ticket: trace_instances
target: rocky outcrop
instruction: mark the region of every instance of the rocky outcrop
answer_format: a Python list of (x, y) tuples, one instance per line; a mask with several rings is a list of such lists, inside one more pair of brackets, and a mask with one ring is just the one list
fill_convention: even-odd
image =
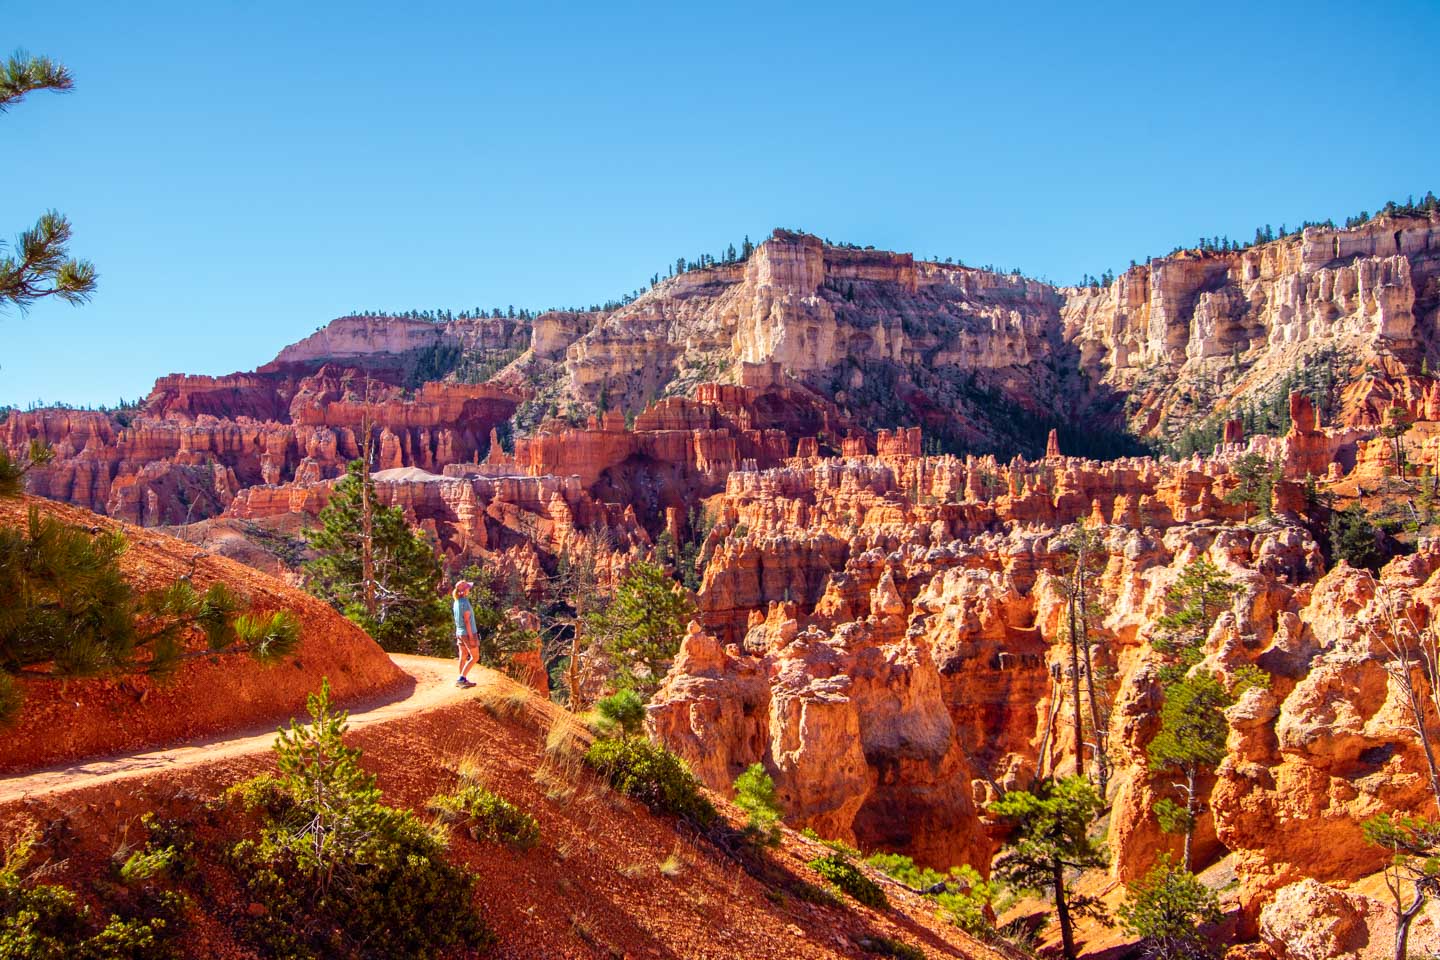
[(532, 334), (529, 322), (512, 317), (469, 317), (443, 322), (417, 318), (382, 315), (356, 315), (338, 318), (307, 337), (282, 349), (275, 359), (259, 368), (257, 374), (271, 374), (298, 371), (305, 374), (328, 364), (353, 367), (376, 373), (399, 371), (414, 363), (419, 354), (447, 349), (460, 353), (497, 352), (522, 349), (529, 344)]
[(223, 512), (242, 487), (335, 477), (361, 452), (367, 428), (380, 466), (438, 470), (448, 463), (476, 461), (488, 450), (490, 432), (514, 412), (516, 397), (490, 385), (429, 383), (413, 394), (351, 370), (324, 366), (308, 376), (162, 377), (138, 412), (121, 418), (103, 413), (49, 410), (13, 414), (0, 425), (0, 443), (18, 455), (36, 439), (52, 446), (55, 460), (32, 471), (29, 489), (38, 494), (86, 507), (140, 525), (183, 524)]
[(757, 625), (745, 642), (747, 654), (734, 647), (722, 649), (715, 639), (693, 625), (666, 685), (649, 707), (650, 721), (659, 736), (686, 757), (705, 781), (723, 792), (748, 765), (761, 761), (774, 775), (779, 796), (794, 825), (812, 827), (825, 836), (882, 848), (911, 851), (927, 862), (987, 862), (994, 848), (977, 819), (970, 788), (972, 774), (942, 700), (941, 676), (927, 646), (904, 634), (904, 605), (888, 574), (875, 586), (874, 615), (829, 634), (816, 627), (798, 633), (782, 606), (773, 607), (770, 621)]
[[(1260, 914), (1259, 936), (1276, 960), (1390, 960), (1394, 955), (1395, 920), (1391, 906), (1371, 897), (1350, 893), (1307, 879), (1281, 889)], [(1422, 912), (1413, 923), (1409, 938), (1410, 956), (1431, 955), (1440, 949), (1440, 910), (1432, 908)]]
[[(1065, 339), (1078, 348), (1081, 366), (1106, 385), (1133, 397), (1129, 423), (1137, 432), (1170, 435), (1243, 398), (1259, 398), (1308, 360), (1330, 350), (1347, 372), (1399, 362), (1417, 373), (1440, 309), (1440, 222), (1422, 217), (1383, 218), (1343, 232), (1320, 227), (1245, 250), (1224, 253), (1188, 251), (1128, 269), (1107, 287), (1066, 289), (1062, 318)], [(1341, 421), (1352, 418), (1348, 401), (1341, 411)]]
[[(751, 762), (767, 765), (795, 822), (871, 847), (901, 850), (941, 866), (961, 855), (983, 870), (993, 843), (983, 806), (1005, 789), (1028, 786), (1038, 774), (1074, 770), (1075, 740), (1062, 636), (1065, 536), (1081, 521), (1099, 533), (1103, 544), (1091, 628), (1109, 716), (1112, 874), (1121, 881), (1140, 877), (1163, 851), (1178, 853), (1178, 838), (1162, 834), (1151, 809), (1169, 788), (1148, 769), (1147, 750), (1163, 699), (1152, 640), (1166, 592), (1190, 560), (1206, 555), (1240, 590), (1205, 644), (1206, 666), (1227, 678), (1248, 667), (1267, 679), (1230, 709), (1228, 758), (1202, 787), (1208, 797), (1194, 846), (1199, 866), (1228, 853), (1238, 873), (1243, 917), (1251, 930), (1276, 890), (1301, 879), (1349, 883), (1379, 870), (1384, 854), (1364, 841), (1359, 823), (1380, 810), (1424, 812), (1431, 803), (1421, 758), (1388, 675), (1381, 596), (1422, 627), (1440, 596), (1440, 550), (1430, 545), (1388, 566), (1377, 580), (1342, 564), (1330, 570), (1303, 522), (1304, 498), (1278, 493), (1276, 518), (1256, 526), (1225, 500), (1238, 447), (1208, 459), (1098, 463), (1059, 456), (1037, 463), (897, 454), (838, 460), (793, 460), (780, 469), (735, 471), (712, 506), (718, 518), (699, 602), (706, 630), (693, 633), (650, 712), (656, 734), (689, 759), (706, 782), (722, 791)], [(1297, 400), (1292, 434), (1256, 448), (1301, 462), (1315, 452), (1302, 438), (1330, 436)], [(927, 751), (932, 731), (953, 749)], [(944, 837), (926, 836), (926, 823), (945, 823)], [(885, 739), (891, 729), (910, 731), (914, 741)]]
[(1308, 876), (1322, 881), (1353, 881), (1381, 869), (1384, 852), (1364, 841), (1360, 822), (1381, 812), (1425, 811), (1434, 806), (1423, 761), (1398, 689), (1387, 672), (1396, 631), (1423, 629), (1440, 597), (1440, 549), (1429, 540), (1416, 555), (1391, 562), (1379, 578), (1341, 564), (1299, 595), (1292, 611), (1279, 611), (1273, 640), (1258, 646), (1254, 660), (1275, 678), (1269, 691), (1250, 691), (1232, 710), (1229, 756), (1221, 766), (1213, 799), (1219, 839), (1237, 853), (1238, 867), (1248, 880), (1249, 904), (1253, 910), (1265, 892)]
[[(550, 396), (578, 403), (582, 412), (604, 405), (635, 411), (662, 393), (693, 393), (696, 384), (716, 375), (739, 381), (741, 364), (771, 364), (850, 409), (872, 426), (890, 426), (902, 414), (934, 434), (976, 446), (991, 443), (1013, 450), (1039, 441), (996, 421), (1020, 409), (1041, 422), (1127, 427), (1138, 434), (1169, 438), (1221, 411), (1269, 399), (1281, 383), (1308, 364), (1327, 364), (1341, 381), (1381, 366), (1391, 375), (1418, 372), (1440, 309), (1440, 223), (1423, 217), (1384, 217), (1346, 231), (1318, 227), (1240, 252), (1183, 251), (1127, 270), (1106, 287), (1055, 287), (1013, 275), (916, 260), (910, 255), (829, 245), (812, 236), (778, 230), (744, 263), (725, 264), (666, 279), (631, 303), (606, 313), (545, 315), (537, 324), (529, 376), (552, 383)], [(1079, 366), (1084, 383), (1064, 383), (1054, 371)], [(1351, 414), (1348, 400), (1338, 414), (1343, 423)]]

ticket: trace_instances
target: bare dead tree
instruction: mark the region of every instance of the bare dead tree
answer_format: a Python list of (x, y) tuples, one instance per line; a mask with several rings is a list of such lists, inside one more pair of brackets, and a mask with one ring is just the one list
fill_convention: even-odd
[(364, 605), (368, 616), (372, 618), (376, 616), (377, 604), (373, 541), (373, 506), (371, 492), (371, 467), (373, 452), (371, 400), (372, 379), (367, 373), (363, 401), (360, 451), (362, 463), (361, 502), (362, 525), (361, 554)]
[[(1440, 719), (1440, 635), (1432, 621), (1420, 626), (1409, 607), (1406, 596), (1379, 584), (1369, 573), (1380, 618), (1369, 625), (1372, 635), (1387, 654), (1385, 668), (1389, 681), (1401, 693), (1408, 722), (1405, 728), (1416, 738), (1427, 766), (1432, 796), (1440, 813), (1440, 774), (1435, 755), (1435, 722)], [(1384, 870), (1385, 884), (1390, 894), (1397, 923), (1394, 960), (1406, 960), (1410, 927), (1426, 902), (1440, 894), (1440, 878), (1433, 867), (1440, 850), (1440, 824), (1421, 817), (1384, 814), (1367, 820), (1362, 826), (1368, 839), (1391, 853)]]
[[(1085, 748), (1090, 747), (1096, 783), (1102, 798), (1108, 789), (1109, 771), (1106, 737), (1109, 713), (1104, 707), (1104, 697), (1097, 684), (1094, 651), (1095, 643), (1090, 628), (1093, 589), (1097, 563), (1103, 562), (1103, 542), (1095, 532), (1087, 529), (1082, 525), (1067, 539), (1066, 548), (1074, 556), (1062, 586), (1066, 601), (1066, 624), (1075, 747), (1075, 765), (1077, 774), (1086, 775)], [(1088, 712), (1092, 740), (1087, 741), (1084, 729), (1084, 712)]]
[[(1435, 727), (1431, 717), (1440, 718), (1440, 685), (1436, 681), (1440, 674), (1440, 634), (1432, 623), (1421, 628), (1396, 592), (1382, 586), (1367, 571), (1375, 590), (1375, 601), (1380, 613), (1380, 630), (1372, 622), (1370, 630), (1389, 657), (1385, 666), (1389, 679), (1404, 698), (1408, 723), (1406, 729), (1415, 736), (1426, 761), (1432, 794), (1440, 811), (1440, 770), (1435, 753)], [(1417, 683), (1417, 673), (1423, 683)]]

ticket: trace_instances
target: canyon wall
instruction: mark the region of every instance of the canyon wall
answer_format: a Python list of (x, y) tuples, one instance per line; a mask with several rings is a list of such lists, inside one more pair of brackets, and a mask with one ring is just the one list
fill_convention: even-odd
[(1381, 217), (1345, 231), (1319, 227), (1240, 251), (1183, 251), (1130, 268), (1105, 287), (1056, 287), (1015, 275), (915, 260), (911, 255), (828, 245), (811, 236), (778, 230), (746, 261), (686, 273), (666, 280), (619, 310), (538, 320), (532, 349), (514, 372), (513, 386), (528, 379), (550, 402), (638, 411), (663, 394), (691, 394), (706, 379), (741, 380), (743, 364), (767, 364), (823, 393), (872, 428), (917, 422), (937, 437), (974, 448), (1035, 450), (1035, 437), (1014, 424), (1014, 410), (1052, 425), (1127, 430), (1138, 436), (1169, 440), (1224, 410), (1282, 398), (1287, 378), (1321, 363), (1341, 386), (1368, 370), (1391, 376), (1420, 373), (1440, 318), (1440, 222), (1435, 217)]
[[(1082, 524), (1103, 543), (1094, 622), (1112, 768), (1110, 840), (1114, 880), (1132, 880), (1179, 841), (1160, 832), (1152, 807), (1165, 790), (1144, 756), (1162, 700), (1154, 629), (1170, 587), (1194, 558), (1207, 556), (1239, 589), (1205, 642), (1206, 665), (1228, 678), (1255, 667), (1265, 679), (1229, 710), (1227, 758), (1208, 781), (1196, 852), (1201, 865), (1226, 856), (1239, 875), (1245, 923), (1253, 927), (1300, 882), (1350, 883), (1381, 863), (1357, 825), (1375, 811), (1420, 809), (1426, 795), (1422, 764), (1400, 716), (1386, 643), (1400, 621), (1426, 628), (1440, 587), (1440, 550), (1422, 537), (1375, 577), (1327, 557), (1326, 505), (1389, 497), (1418, 513), (1422, 468), (1440, 469), (1440, 384), (1427, 372), (1440, 305), (1440, 221), (1384, 217), (1347, 231), (1318, 228), (1239, 252), (1186, 251), (1130, 269), (1105, 288), (1069, 288), (779, 231), (744, 261), (681, 274), (617, 309), (442, 322), (347, 316), (291, 346), (253, 374), (163, 377), (136, 411), (13, 411), (0, 425), (0, 444), (20, 455), (34, 439), (52, 445), (55, 459), (30, 471), (30, 491), (143, 525), (307, 523), (323, 508), (345, 464), (370, 444), (378, 496), (431, 536), (452, 568), (484, 557), (538, 592), (563, 560), (591, 556), (605, 581), (660, 542), (704, 533), (699, 616), (649, 713), (653, 730), (719, 791), (755, 761), (772, 772), (790, 821), (867, 847), (906, 851), (928, 863), (987, 865), (1002, 836), (983, 811), (1000, 792), (1076, 766), (1068, 668), (1058, 646), (1070, 539)], [(1066, 457), (1077, 427), (1165, 438), (1218, 419), (1217, 444), (1185, 459)], [(1252, 454), (1277, 468), (1271, 517), (1236, 499), (1237, 467)], [(1276, 436), (1246, 434), (1244, 413), (1261, 400), (1284, 416)], [(474, 363), (497, 372), (485, 383), (462, 383)], [(935, 455), (937, 443), (1000, 454)], [(1326, 395), (1295, 377), (1323, 369)]]
[(221, 513), (245, 487), (295, 481), (310, 482), (343, 474), (344, 463), (359, 456), (368, 430), (379, 467), (413, 466), (436, 471), (454, 462), (475, 461), (488, 450), (490, 432), (513, 413), (518, 398), (489, 384), (428, 383), (414, 393), (328, 365), (309, 375), (168, 376), (160, 379), (140, 409), (124, 419), (104, 413), (53, 409), (12, 413), (0, 426), (0, 443), (19, 456), (36, 440), (52, 446), (54, 461), (31, 470), (30, 491), (145, 526), (191, 522)]
[[(638, 451), (614, 436), (587, 440), (551, 429), (516, 452), (526, 471), (574, 472), (593, 484), (616, 460), (640, 456), (694, 464), (712, 487), (733, 463), (781, 456), (781, 442), (753, 434), (756, 429), (785, 430), (787, 456), (803, 436), (843, 453), (843, 430), (918, 425), (940, 443), (1039, 457), (1048, 427), (1112, 453), (1128, 444), (1117, 431), (1163, 439), (1276, 395), (1297, 372), (1322, 365), (1333, 397), (1320, 398), (1331, 423), (1374, 425), (1397, 402), (1420, 415), (1440, 399), (1417, 395), (1440, 311), (1440, 224), (1435, 217), (1383, 217), (1344, 231), (1317, 228), (1238, 252), (1184, 251), (1125, 271), (1106, 288), (1058, 288), (1017, 276), (916, 260), (905, 254), (828, 245), (812, 236), (778, 230), (745, 261), (681, 274), (616, 310), (433, 322), (414, 318), (354, 316), (337, 319), (249, 375), (162, 377), (139, 411), (107, 414), (55, 409), (12, 413), (0, 427), (0, 442), (16, 454), (35, 438), (55, 445), (57, 461), (34, 475), (34, 491), (143, 524), (179, 523), (217, 514), (243, 487), (329, 479), (361, 448), (367, 417), (380, 468), (414, 466), (433, 472), (486, 455), (490, 431), (525, 405), (524, 432), (538, 434), (547, 410), (579, 424), (608, 410), (649, 419), (638, 432), (661, 432), (654, 418), (680, 418), (692, 435), (723, 401), (715, 391), (726, 385), (763, 391), (762, 425), (727, 419), (737, 445), (690, 453)], [(468, 363), (512, 359), (487, 385), (456, 382)], [(664, 397), (688, 397), (692, 408), (654, 407)]]
[[(1039, 462), (894, 454), (838, 460), (796, 458), (776, 469), (733, 472), (719, 498), (697, 622), (649, 712), (652, 729), (718, 791), (756, 761), (771, 773), (791, 822), (861, 846), (906, 852), (934, 865), (988, 864), (1002, 833), (982, 812), (1004, 790), (1031, 786), (1037, 774), (1073, 772), (1076, 739), (1062, 624), (1071, 535), (1082, 524), (1100, 539), (1091, 622), (1110, 764), (1110, 871), (1121, 882), (1138, 878), (1166, 851), (1178, 855), (1180, 838), (1161, 832), (1152, 807), (1169, 789), (1149, 768), (1146, 747), (1158, 729), (1163, 656), (1152, 644), (1168, 591), (1191, 561), (1207, 557), (1237, 589), (1204, 642), (1204, 666), (1229, 679), (1257, 669), (1262, 680), (1226, 712), (1230, 731), (1225, 761), (1202, 786), (1207, 798), (1197, 833), (1197, 869), (1228, 855), (1240, 879), (1241, 926), (1251, 930), (1278, 890), (1305, 879), (1345, 885), (1380, 870), (1385, 853), (1363, 841), (1359, 823), (1379, 811), (1424, 811), (1431, 802), (1424, 762), (1389, 674), (1394, 620), (1426, 626), (1440, 590), (1440, 547), (1428, 539), (1376, 575), (1328, 560), (1314, 534), (1316, 516), (1299, 480), (1280, 480), (1272, 517), (1256, 521), (1232, 496), (1240, 456), (1262, 451), (1296, 474), (1335, 433), (1310, 426), (1281, 438), (1262, 437), (1182, 462), (1138, 460), (1101, 463), (1056, 455)], [(1376, 450), (1361, 440), (1363, 470)]]
[(1433, 218), (1387, 216), (1346, 231), (1317, 227), (1239, 252), (1186, 251), (1123, 271), (1109, 287), (1064, 289), (1063, 338), (1078, 349), (1080, 365), (1101, 383), (1131, 397), (1129, 424), (1138, 433), (1170, 436), (1222, 405), (1264, 394), (1303, 364), (1327, 352), (1347, 376), (1358, 368), (1391, 373), (1418, 372), (1427, 353), (1435, 348), (1435, 334), (1440, 315), (1440, 223)]

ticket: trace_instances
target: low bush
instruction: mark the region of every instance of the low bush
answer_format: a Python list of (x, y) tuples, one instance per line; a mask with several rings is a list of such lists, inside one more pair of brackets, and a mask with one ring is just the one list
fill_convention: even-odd
[(943, 917), (972, 935), (987, 935), (993, 933), (991, 904), (997, 893), (997, 885), (981, 877), (977, 870), (968, 864), (955, 867), (943, 874), (933, 868), (917, 866), (911, 857), (890, 853), (876, 853), (867, 858), (866, 864), (921, 892), (936, 903)]
[(864, 939), (858, 942), (859, 946), (868, 953), (873, 955), (896, 958), (900, 960), (925, 960), (925, 953), (919, 948), (896, 939), (882, 936), (877, 936)]
[(384, 806), (373, 776), (359, 768), (359, 750), (344, 745), (345, 714), (332, 711), (327, 684), (307, 702), (313, 722), (308, 727), (295, 723), (276, 740), (279, 777), (253, 784), (240, 795), (267, 809), (257, 836), (240, 841), (229, 850), (229, 861), (244, 878), (248, 896), (265, 909), (257, 916), (246, 914), (246, 932), (270, 955), (300, 958), (430, 958), (458, 947), (479, 948), (491, 939), (472, 907), (474, 877), (445, 860), (443, 836), (408, 811)]
[[(801, 880), (797, 880), (786, 887), (786, 891), (792, 896), (801, 901), (821, 906), (838, 907), (843, 905), (838, 896), (829, 888)], [(784, 895), (779, 891), (772, 891), (779, 902), (783, 902)]]
[(119, 866), (118, 871), (121, 881), (129, 887), (155, 878), (167, 876), (174, 872), (178, 865), (179, 855), (173, 847), (163, 847), (153, 848), (148, 846), (144, 849), (135, 851)]
[(761, 763), (755, 763), (737, 777), (734, 783), (736, 805), (748, 814), (746, 834), (769, 847), (779, 843), (780, 837), (779, 823), (783, 812), (779, 806), (774, 782)]
[(57, 885), (28, 882), (25, 872), (34, 847), (34, 832), (23, 834), (4, 848), (4, 862), (0, 866), (0, 956), (8, 960), (180, 960), (180, 940), (183, 924), (184, 898), (171, 891), (148, 896), (136, 907), (125, 903), (127, 917), (114, 912), (103, 922), (71, 892)]
[(844, 854), (837, 852), (809, 861), (808, 866), (833, 886), (861, 903), (881, 911), (888, 907), (888, 900), (883, 890), (871, 880)]
[(818, 842), (845, 856), (857, 859), (863, 857), (862, 852), (838, 839), (828, 839), (822, 836), (812, 828), (806, 827), (801, 830), (801, 834), (808, 839)]
[(1160, 960), (1199, 959), (1215, 956), (1215, 943), (1200, 930), (1201, 925), (1218, 923), (1223, 916), (1216, 893), (1209, 889), (1192, 874), (1172, 863), (1168, 856), (1163, 856), (1146, 875), (1128, 885), (1127, 898), (1118, 911), (1121, 930), (1142, 940), (1146, 956)]
[(443, 822), (461, 825), (474, 840), (505, 843), (522, 849), (533, 847), (539, 840), (540, 832), (537, 819), (486, 788), (475, 784), (465, 784), (452, 793), (439, 795), (431, 799), (429, 806)]
[(699, 783), (680, 758), (661, 747), (639, 738), (596, 741), (585, 754), (586, 762), (602, 774), (616, 790), (640, 801), (655, 811), (676, 815), (703, 827), (711, 825), (716, 817), (716, 810), (701, 791)]

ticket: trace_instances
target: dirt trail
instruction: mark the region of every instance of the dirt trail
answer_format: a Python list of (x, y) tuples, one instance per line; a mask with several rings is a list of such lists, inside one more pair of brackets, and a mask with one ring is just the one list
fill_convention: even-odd
[[(275, 738), (276, 724), (268, 725), (132, 755), (91, 759), (0, 779), (0, 804), (31, 797), (51, 795), (166, 770), (189, 767), (271, 749)], [(467, 691), (454, 687), (455, 667), (453, 661), (417, 656), (391, 655), (391, 659), (413, 681), (380, 697), (372, 697), (348, 705), (351, 729), (364, 727), (427, 711), (466, 698)], [(477, 683), (486, 683), (485, 671), (478, 671)]]

